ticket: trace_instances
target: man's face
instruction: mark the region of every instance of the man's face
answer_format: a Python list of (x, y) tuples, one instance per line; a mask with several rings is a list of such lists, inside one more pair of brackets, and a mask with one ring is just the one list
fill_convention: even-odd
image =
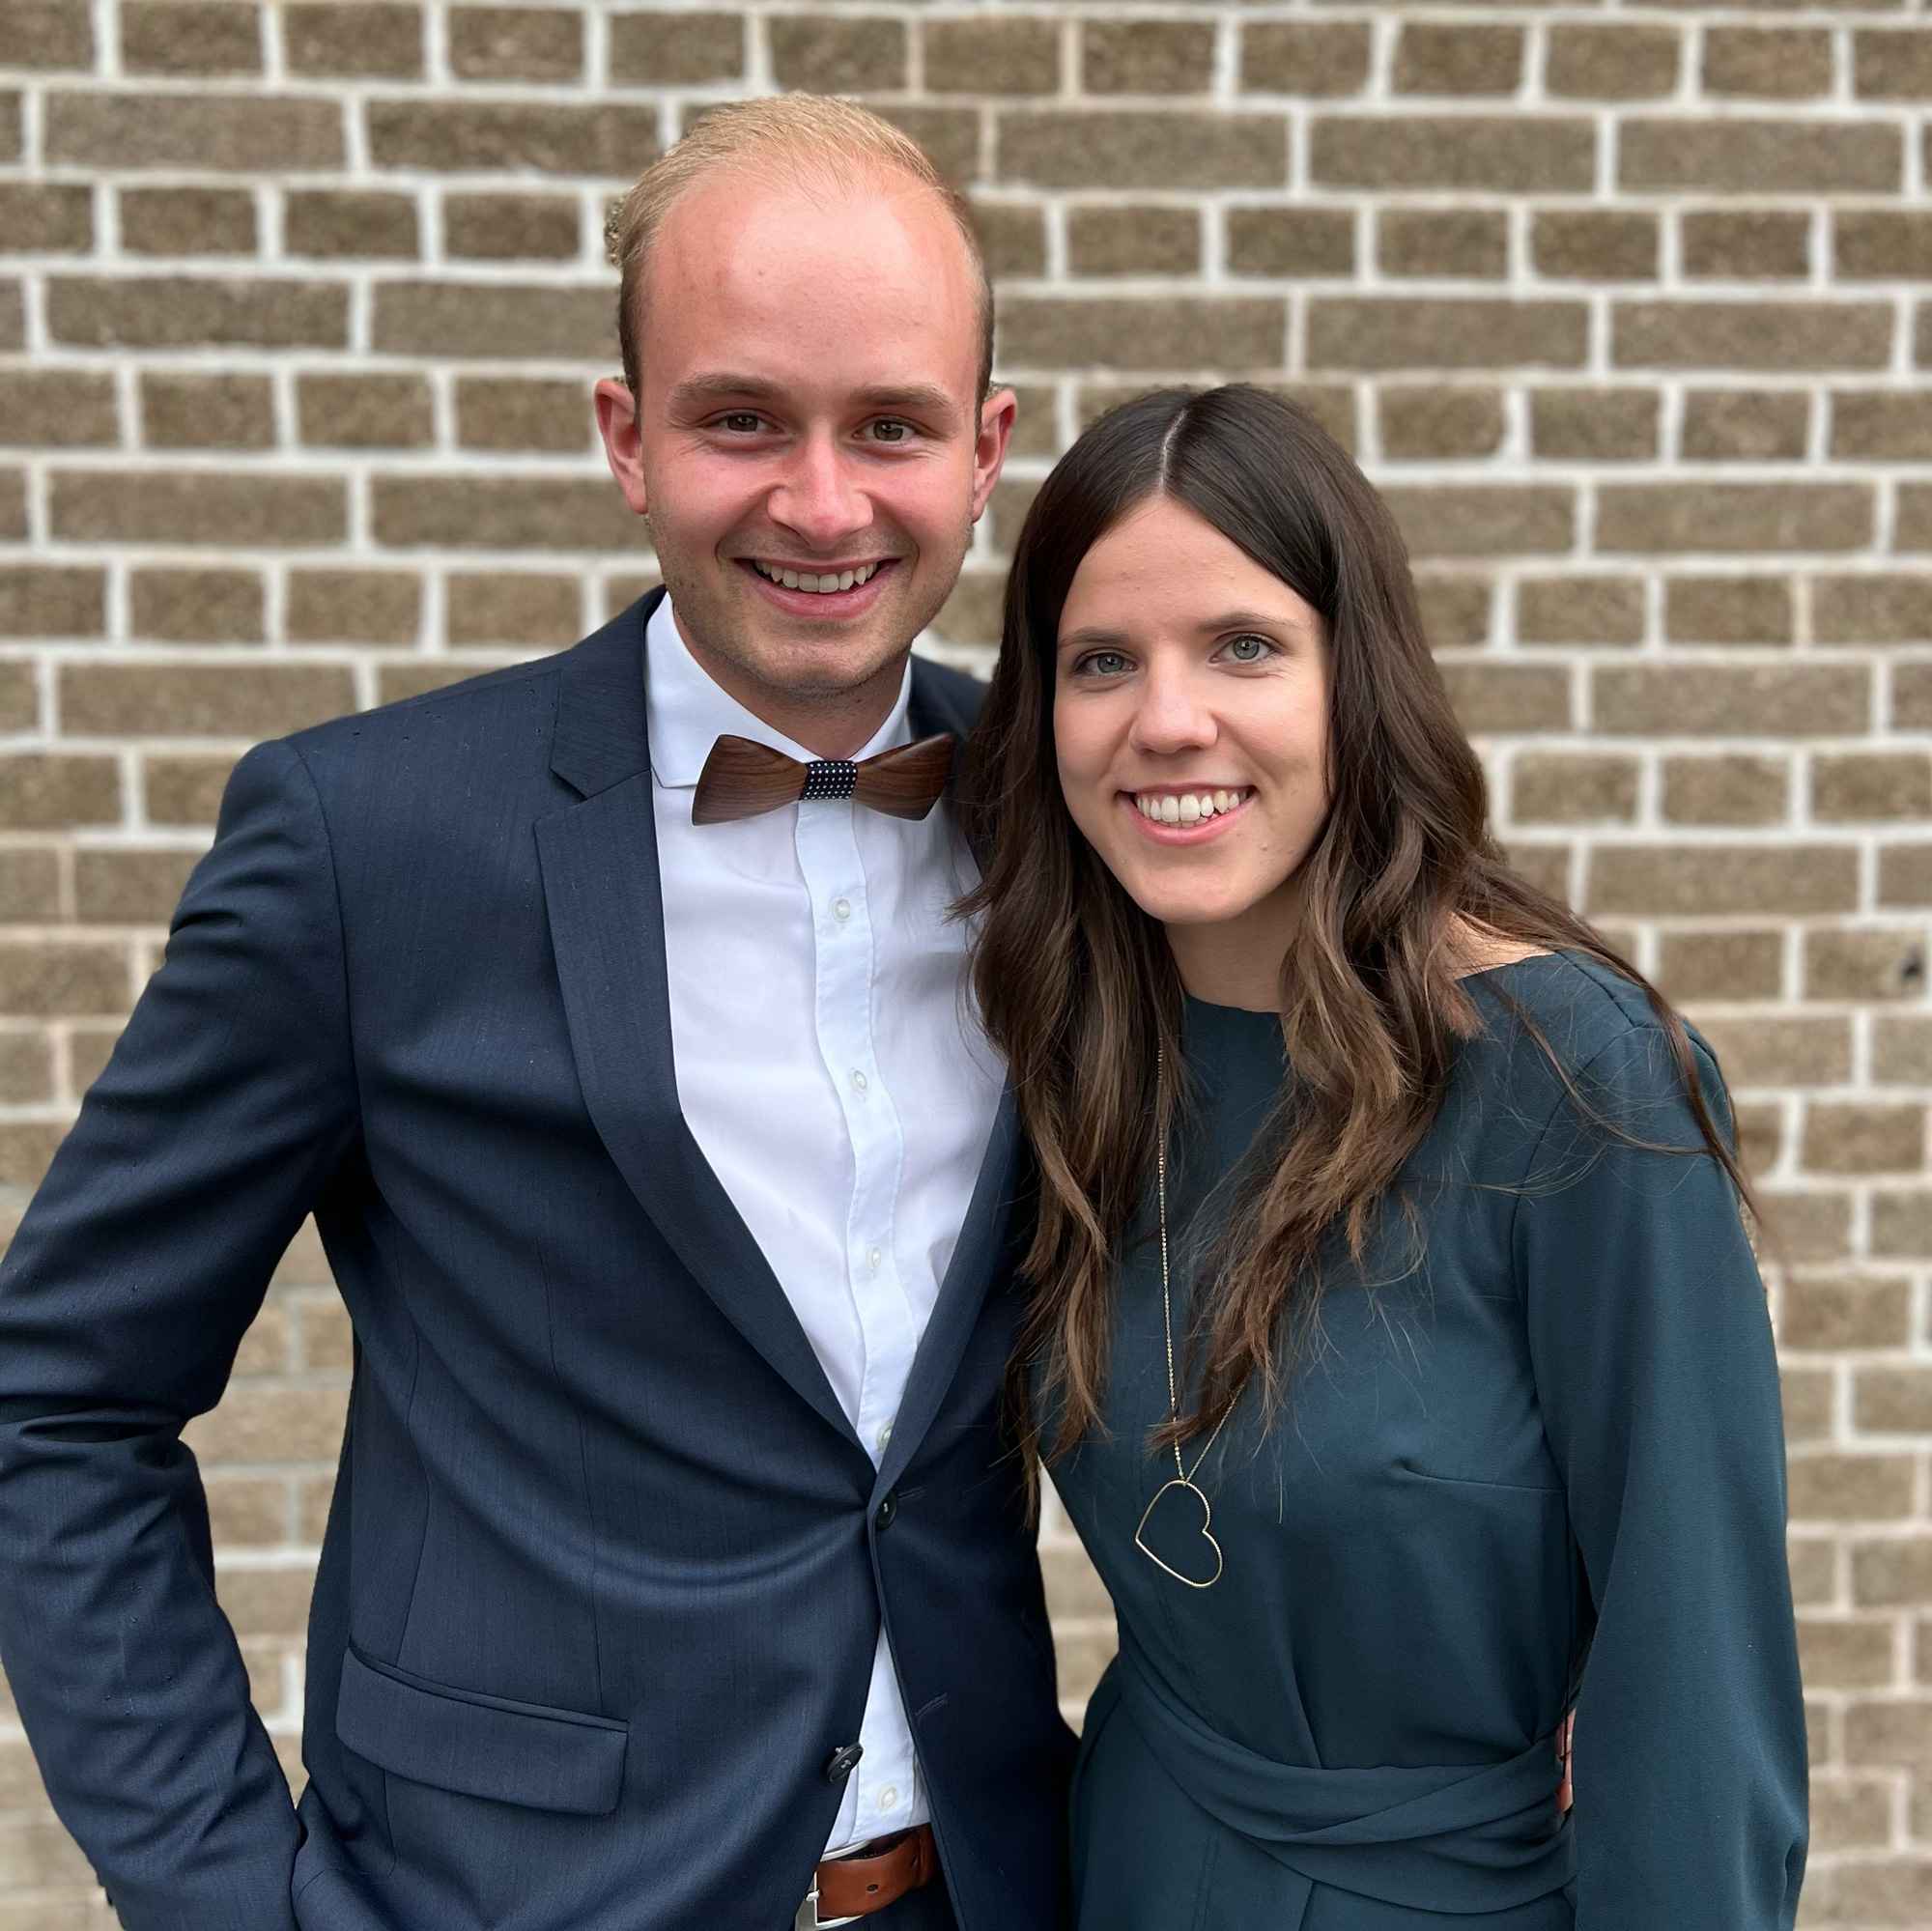
[(966, 250), (944, 206), (908, 185), (814, 194), (743, 175), (704, 184), (677, 202), (658, 235), (642, 297), (640, 392), (635, 404), (620, 383), (599, 384), (599, 415), (612, 468), (633, 507), (645, 515), (685, 639), (717, 679), (771, 722), (872, 709), (882, 690), (895, 690), (905, 649), (944, 604), (1001, 467), (1015, 404), (1007, 392), (980, 404), (976, 289)]

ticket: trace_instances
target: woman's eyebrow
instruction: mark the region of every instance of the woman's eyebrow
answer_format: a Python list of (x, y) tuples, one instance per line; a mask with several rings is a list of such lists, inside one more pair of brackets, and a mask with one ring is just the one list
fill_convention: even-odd
[(1098, 627), (1090, 627), (1065, 634), (1059, 639), (1057, 648), (1062, 650), (1095, 645), (1118, 645), (1127, 641), (1126, 634)]

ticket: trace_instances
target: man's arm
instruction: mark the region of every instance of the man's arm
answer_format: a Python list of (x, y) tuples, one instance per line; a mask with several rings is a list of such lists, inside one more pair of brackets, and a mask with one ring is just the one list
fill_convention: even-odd
[(249, 1704), (246, 1671), (215, 1596), (205, 1493), (181, 1428), (215, 1404), (278, 1258), (353, 1140), (359, 1121), (349, 1042), (343, 942), (327, 824), (305, 765), (287, 745), (263, 745), (242, 760), (228, 787), (217, 842), (188, 882), (165, 956), (23, 1222), (0, 1275), (0, 1651), (56, 1810), (93, 1861), (129, 1931), (272, 1931), (293, 1925), (288, 1881), (299, 1833), (271, 1744)]

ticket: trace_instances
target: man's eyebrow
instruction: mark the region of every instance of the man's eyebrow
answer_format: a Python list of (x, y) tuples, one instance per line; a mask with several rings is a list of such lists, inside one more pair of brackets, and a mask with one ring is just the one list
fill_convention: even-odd
[[(714, 371), (692, 376), (674, 385), (670, 397), (671, 405), (688, 407), (739, 401), (755, 403), (782, 401), (786, 392), (783, 385), (764, 378), (728, 371)], [(902, 411), (951, 419), (958, 414), (957, 399), (936, 384), (913, 384), (873, 386), (858, 391), (852, 400), (862, 409), (871, 411)]]
[(671, 392), (671, 402), (714, 402), (733, 400), (772, 400), (782, 396), (781, 386), (765, 379), (727, 371), (719, 371), (693, 376), (675, 384)]

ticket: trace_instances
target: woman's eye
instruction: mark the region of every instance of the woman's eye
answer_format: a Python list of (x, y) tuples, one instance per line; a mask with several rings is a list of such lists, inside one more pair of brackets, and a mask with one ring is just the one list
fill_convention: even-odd
[(1271, 641), (1262, 637), (1249, 635), (1234, 638), (1225, 647), (1227, 654), (1232, 661), (1243, 664), (1254, 664), (1264, 660), (1275, 648)]
[(1104, 677), (1121, 674), (1131, 667), (1129, 661), (1122, 653), (1103, 651), (1091, 654), (1078, 665), (1077, 669), (1080, 674)]

